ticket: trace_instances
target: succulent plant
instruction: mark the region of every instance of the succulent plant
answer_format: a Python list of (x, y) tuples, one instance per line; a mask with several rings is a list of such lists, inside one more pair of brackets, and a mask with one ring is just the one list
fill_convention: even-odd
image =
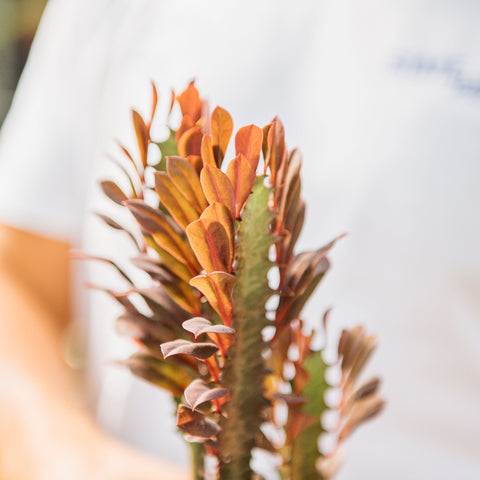
[[(139, 351), (123, 362), (136, 375), (170, 392), (177, 405), (177, 425), (191, 445), (195, 480), (205, 479), (205, 456), (216, 458), (215, 477), (224, 480), (246, 480), (263, 478), (250, 466), (254, 448), (267, 450), (276, 456), (278, 475), (285, 480), (330, 479), (338, 469), (340, 445), (355, 427), (381, 410), (383, 402), (378, 393), (379, 381), (376, 377), (358, 387), (358, 377), (375, 346), (375, 337), (367, 335), (361, 325), (343, 332), (339, 340), (337, 361), (333, 365), (341, 373), (339, 382), (332, 386), (325, 377), (329, 367), (321, 351), (312, 347), (314, 332), (306, 333), (301, 310), (329, 268), (327, 255), (337, 239), (314, 251), (295, 253), (295, 246), (304, 222), (305, 204), (301, 197), (301, 154), (297, 149), (287, 151), (283, 124), (277, 117), (263, 129), (252, 124), (239, 129), (234, 136), (234, 159), (224, 163), (233, 130), (233, 120), (227, 111), (217, 106), (211, 113), (192, 82), (181, 94), (172, 96), (169, 118), (176, 103), (181, 109), (181, 122), (175, 131), (170, 124), (168, 137), (157, 143), (149, 135), (157, 104), (157, 92), (153, 86), (153, 106), (148, 121), (133, 110), (133, 123), (139, 151), (134, 157), (123, 145), (124, 162), (119, 164), (131, 188), (127, 193), (111, 180), (100, 183), (108, 198), (130, 211), (139, 226), (138, 231), (131, 231), (107, 216), (98, 215), (110, 227), (127, 232), (139, 251), (132, 263), (151, 277), (151, 287), (138, 289), (125, 271), (109, 260), (130, 285), (123, 293), (105, 290), (124, 306), (124, 313), (116, 320), (119, 331), (135, 339)], [(319, 438), (327, 432), (334, 435), (336, 447), (327, 452), (319, 447)], [(333, 387), (341, 393), (341, 401), (328, 406), (324, 393)], [(328, 410), (337, 412), (337, 424), (329, 430), (321, 419)], [(160, 151), (160, 163), (151, 166), (148, 153), (157, 146)], [(327, 313), (317, 329), (326, 337)], [(140, 297), (146, 305), (140, 310), (133, 298)], [(153, 171), (150, 184), (144, 174)]]

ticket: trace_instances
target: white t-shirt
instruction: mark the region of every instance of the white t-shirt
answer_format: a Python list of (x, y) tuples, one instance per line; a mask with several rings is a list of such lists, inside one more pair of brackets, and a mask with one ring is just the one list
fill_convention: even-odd
[[(263, 126), (277, 113), (285, 123), (288, 146), (299, 146), (304, 153), (303, 192), (309, 209), (299, 249), (315, 248), (345, 230), (351, 233), (332, 252), (333, 268), (306, 309), (305, 318), (314, 324), (327, 307), (334, 306), (331, 318), (332, 336), (343, 326), (362, 322), (379, 336), (379, 346), (369, 370), (382, 375), (388, 404), (384, 414), (350, 439), (347, 460), (338, 478), (436, 480), (479, 478), (480, 472), (480, 222), (478, 212), (480, 205), (480, 4), (472, 0), (440, 1), (402, 0), (271, 1), (101, 0), (50, 0), (0, 141), (0, 221), (55, 237), (73, 239), (91, 253), (127, 257), (128, 243), (94, 219), (87, 209), (121, 214), (101, 197), (94, 179), (112, 175), (106, 154), (119, 155), (113, 139), (120, 138), (134, 149), (129, 107), (148, 113), (150, 102), (149, 79), (155, 80), (166, 108), (170, 86), (180, 91), (194, 76), (202, 93), (231, 112), (237, 127), (254, 122)], [(90, 367), (94, 372), (101, 419), (109, 428), (138, 446), (181, 461), (186, 452), (174, 430), (173, 411), (164, 394), (107, 363), (123, 357), (129, 342), (119, 339), (112, 329), (117, 307), (96, 294), (90, 314)], [(103, 268), (93, 267), (95, 283), (110, 285), (115, 281)]]

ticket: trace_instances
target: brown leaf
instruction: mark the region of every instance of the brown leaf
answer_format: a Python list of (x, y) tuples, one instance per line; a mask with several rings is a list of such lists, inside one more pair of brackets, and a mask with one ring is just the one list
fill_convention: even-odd
[(283, 328), (287, 323), (295, 318), (299, 313), (315, 288), (329, 267), (329, 263), (326, 256), (334, 241), (329, 244), (315, 251), (302, 253), (295, 256), (289, 267), (285, 276), (285, 281), (281, 293), (279, 303), (276, 314), (276, 322), (278, 326)]
[(359, 401), (354, 403), (347, 419), (338, 436), (339, 441), (342, 441), (352, 433), (355, 428), (365, 421), (372, 418), (381, 412), (385, 404), (384, 400), (376, 395), (369, 396)]
[(225, 325), (218, 325), (212, 324), (209, 320), (202, 317), (194, 317), (194, 318), (187, 320), (182, 323), (182, 327), (186, 330), (194, 334), (196, 340), (201, 334), (208, 333), (225, 334), (232, 335), (236, 332), (234, 329)]
[(119, 146), (122, 151), (134, 168), (135, 171), (138, 175), (140, 178), (140, 173), (137, 164), (130, 153), (126, 148), (126, 147), (121, 144), (121, 143), (117, 141), (117, 142)]
[(235, 145), (236, 155), (243, 154), (246, 158), (251, 166), (254, 173), (256, 172), (262, 147), (263, 135), (262, 129), (255, 125), (249, 125), (239, 129), (235, 137)]
[(209, 165), (216, 166), (216, 163), (212, 145), (211, 135), (205, 134), (203, 137), (201, 147), (201, 154), (203, 165)]
[(376, 377), (369, 380), (362, 385), (358, 388), (345, 400), (341, 406), (340, 413), (341, 417), (346, 416), (352, 407), (355, 402), (360, 401), (369, 396), (377, 394), (381, 383), (380, 378)]
[[(296, 213), (298, 209), (298, 204), (300, 201), (300, 191), (301, 189), (300, 174), (302, 158), (298, 150), (295, 150), (291, 153), (286, 174), (281, 191), (281, 196), (278, 208), (279, 216), (283, 219), (283, 223), (287, 223), (287, 217), (290, 212), (293, 212), (288, 219), (288, 224), (287, 228), (289, 231), (294, 223)], [(279, 230), (277, 233), (281, 233)]]
[(345, 374), (351, 367), (357, 355), (359, 350), (362, 346), (363, 339), (365, 338), (365, 330), (362, 325), (358, 325), (349, 330), (344, 330), (340, 339), (339, 346), (339, 352), (341, 351), (343, 357), (342, 362), (342, 370)]
[(202, 189), (198, 175), (194, 167), (187, 161), (179, 157), (167, 157), (167, 173), (171, 180), (183, 195), (197, 211), (200, 215), (208, 204)]
[(111, 181), (101, 181), (100, 184), (101, 187), (106, 196), (119, 205), (123, 205), (124, 201), (128, 200), (128, 197), (121, 189), (117, 184)]
[(377, 392), (381, 382), (379, 378), (376, 377), (371, 379), (365, 383), (359, 388), (354, 392), (353, 397), (355, 401), (360, 400), (372, 394)]
[(177, 411), (177, 425), (181, 430), (190, 435), (203, 438), (208, 438), (213, 437), (219, 434), (221, 430), (219, 426), (213, 421), (200, 412), (192, 410), (190, 407), (180, 404)]
[(232, 213), (234, 216), (235, 210), (234, 194), (232, 184), (227, 176), (217, 167), (206, 165), (201, 172), (200, 179), (202, 187), (208, 202), (211, 204), (217, 202), (224, 204)]
[(200, 217), (202, 220), (207, 218), (218, 221), (224, 228), (226, 232), (229, 239), (230, 251), (230, 268), (233, 262), (234, 254), (234, 248), (235, 234), (234, 230), (235, 228), (234, 219), (231, 212), (224, 204), (218, 202), (214, 202), (204, 210)]
[(134, 284), (130, 278), (124, 270), (118, 265), (113, 261), (107, 258), (102, 257), (98, 256), (89, 255), (83, 252), (73, 250), (75, 251), (71, 251), (70, 256), (73, 260), (92, 260), (108, 264), (114, 268), (129, 284)]
[(215, 271), (229, 272), (230, 268), (230, 248), (228, 236), (223, 226), (218, 222), (208, 218), (204, 218), (191, 223), (186, 230), (187, 236), (193, 251), (203, 269), (208, 273)]
[(140, 250), (140, 247), (138, 242), (134, 235), (127, 229), (111, 218), (107, 216), (97, 212), (94, 212), (96, 216), (100, 219), (107, 225), (112, 228), (116, 230), (124, 231), (132, 240), (137, 248)]
[(218, 347), (212, 343), (200, 342), (196, 343), (181, 339), (172, 341), (161, 344), (161, 351), (165, 358), (175, 355), (182, 354), (189, 355), (201, 360), (206, 360), (218, 351)]
[(168, 295), (183, 309), (193, 315), (201, 315), (201, 309), (200, 300), (198, 294), (190, 285), (168, 269), (161, 261), (152, 258), (148, 255), (142, 255), (131, 260), (132, 263), (146, 272), (155, 280), (161, 283)]
[[(166, 291), (163, 286), (158, 285), (153, 287), (141, 288), (132, 288), (130, 292), (140, 294), (147, 302), (152, 309), (164, 312), (168, 312), (171, 317), (177, 320), (175, 323), (181, 322), (187, 315), (171, 297)], [(156, 308), (154, 304), (158, 305)]]
[(302, 405), (308, 402), (309, 401), (305, 398), (297, 395), (289, 394), (276, 393), (272, 395), (271, 394), (271, 399), (276, 400), (280, 400), (284, 401), (287, 405)]
[(233, 288), (236, 282), (235, 276), (224, 272), (215, 271), (207, 274), (194, 277), (190, 280), (190, 284), (195, 287), (205, 296), (209, 303), (221, 318), (225, 325), (230, 325), (233, 317)]
[(255, 173), (248, 161), (241, 153), (231, 161), (227, 169), (227, 175), (233, 187), (234, 194), (235, 212), (236, 219), (240, 217), (240, 213), (243, 206), (251, 192), (255, 181)]
[(213, 111), (211, 117), (211, 127), (212, 145), (217, 166), (220, 167), (222, 163), (233, 129), (233, 122), (229, 113), (221, 107), (216, 107)]
[[(345, 389), (348, 390), (359, 375), (376, 347), (377, 341), (376, 337), (372, 335), (364, 338), (360, 346), (358, 349), (345, 382)], [(342, 369), (343, 367), (343, 361), (342, 363)]]
[(176, 397), (181, 397), (184, 390), (192, 380), (192, 376), (187, 373), (185, 369), (162, 360), (157, 359), (145, 353), (135, 353), (129, 358), (119, 363), (128, 367), (133, 374), (148, 381), (157, 386), (170, 391)]
[(124, 336), (135, 338), (143, 342), (153, 341), (159, 344), (173, 340), (176, 337), (174, 331), (168, 326), (166, 324), (143, 315), (139, 312), (131, 311), (123, 314), (116, 320), (115, 327), (117, 333)]
[(200, 379), (196, 379), (191, 383), (187, 387), (184, 392), (185, 399), (189, 405), (194, 410), (196, 410), (196, 407), (200, 405), (209, 401), (216, 400), (223, 397), (228, 393), (228, 389), (224, 388), (210, 388), (204, 381)]
[(132, 116), (134, 125), (140, 156), (144, 169), (147, 165), (147, 157), (148, 149), (149, 135), (147, 127), (143, 119), (137, 111), (132, 110)]

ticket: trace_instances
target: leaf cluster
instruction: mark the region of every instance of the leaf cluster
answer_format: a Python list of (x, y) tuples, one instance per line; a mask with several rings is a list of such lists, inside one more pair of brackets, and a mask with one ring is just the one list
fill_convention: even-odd
[[(305, 217), (305, 204), (301, 196), (301, 153), (287, 150), (283, 123), (277, 118), (263, 128), (253, 125), (242, 127), (234, 134), (234, 157), (226, 163), (225, 159), (233, 133), (233, 120), (227, 111), (218, 106), (211, 112), (192, 82), (179, 96), (172, 93), (171, 109), (180, 107), (181, 119), (177, 129), (169, 125), (169, 137), (157, 142), (150, 137), (157, 104), (157, 93), (154, 86), (152, 108), (147, 120), (134, 110), (131, 117), (138, 147), (135, 156), (121, 144), (123, 161), (118, 163), (131, 185), (128, 193), (108, 179), (100, 184), (105, 194), (115, 203), (131, 212), (139, 228), (133, 232), (103, 214), (98, 217), (110, 227), (127, 233), (139, 251), (131, 263), (151, 276), (151, 287), (138, 289), (126, 273), (110, 260), (129, 285), (124, 292), (105, 291), (125, 307), (116, 324), (120, 333), (134, 338), (139, 351), (123, 362), (136, 375), (171, 392), (177, 404), (177, 426), (193, 445), (195, 478), (204, 478), (204, 457), (209, 454), (217, 459), (217, 478), (224, 480), (247, 480), (260, 477), (251, 468), (252, 449), (267, 449), (280, 459), (279, 473), (284, 480), (330, 479), (338, 465), (338, 450), (324, 453), (319, 447), (319, 437), (327, 432), (337, 437), (337, 448), (356, 426), (379, 412), (383, 403), (378, 394), (378, 378), (358, 387), (357, 380), (374, 347), (375, 341), (359, 327), (342, 332), (337, 355), (342, 381), (332, 386), (326, 380), (327, 366), (321, 352), (312, 348), (313, 334), (306, 334), (301, 317), (302, 309), (329, 268), (328, 253), (338, 238), (316, 251), (296, 253), (295, 248)], [(327, 430), (321, 420), (327, 410), (336, 410), (339, 419), (337, 428)], [(325, 392), (332, 387), (340, 388), (342, 398), (338, 405), (326, 405)], [(159, 148), (161, 160), (156, 166), (148, 163), (151, 146)], [(273, 267), (278, 273), (278, 286), (272, 289), (268, 277)], [(150, 314), (141, 313), (133, 297), (140, 297)], [(277, 307), (267, 309), (269, 298), (278, 296)], [(147, 182), (146, 171), (152, 170), (152, 185)], [(267, 338), (268, 328), (274, 332)]]

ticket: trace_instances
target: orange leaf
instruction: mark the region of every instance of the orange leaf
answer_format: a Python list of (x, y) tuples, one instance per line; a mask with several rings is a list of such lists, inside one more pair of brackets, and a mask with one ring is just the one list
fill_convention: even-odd
[(236, 155), (243, 154), (250, 164), (254, 172), (256, 172), (262, 147), (263, 135), (262, 129), (254, 124), (240, 128), (235, 137), (235, 145)]
[(179, 127), (175, 132), (175, 141), (178, 143), (183, 134), (195, 126), (195, 122), (191, 116), (187, 115), (182, 118), (181, 123)]
[(197, 89), (192, 81), (188, 86), (181, 94), (177, 96), (177, 100), (180, 106), (181, 110), (183, 116), (188, 115), (192, 117), (195, 122), (200, 118), (202, 109), (202, 103), (200, 99), (199, 93)]
[(152, 106), (150, 119), (147, 125), (147, 130), (149, 134), (150, 130), (155, 114), (158, 102), (158, 93), (155, 85), (152, 80), (151, 84), (152, 88)]
[(198, 219), (199, 215), (198, 213), (188, 200), (182, 195), (175, 185), (165, 172), (154, 172), (155, 182), (155, 190), (159, 197), (161, 202), (169, 212), (174, 219), (183, 230), (192, 222)]
[(264, 172), (262, 173), (266, 174), (267, 166), (267, 159), (269, 155), (269, 150), (268, 139), (270, 128), (272, 127), (272, 123), (271, 123), (267, 125), (262, 129), (263, 134), (262, 149), (262, 150), (265, 163), (264, 168)]
[(224, 227), (226, 232), (229, 239), (230, 249), (230, 267), (232, 263), (234, 255), (234, 219), (229, 209), (223, 204), (218, 202), (214, 202), (208, 207), (204, 210), (200, 217), (201, 219), (206, 218), (210, 218), (217, 221)]
[(201, 275), (195, 277), (190, 280), (190, 284), (198, 289), (207, 299), (209, 303), (222, 319), (225, 325), (230, 326), (233, 315), (233, 288), (236, 282), (236, 276), (223, 272), (217, 271)]
[(160, 247), (156, 241), (151, 237), (146, 238), (147, 245), (151, 248), (157, 253), (163, 264), (167, 269), (176, 275), (184, 281), (189, 282), (192, 277), (192, 269), (187, 266), (185, 261), (181, 262), (174, 257), (164, 249)]
[(221, 107), (216, 107), (213, 111), (211, 117), (211, 125), (212, 145), (217, 166), (220, 167), (222, 163), (233, 129), (233, 121), (229, 113)]
[(175, 93), (173, 89), (172, 89), (170, 93), (170, 102), (168, 114), (168, 116), (169, 118), (171, 114), (174, 106), (175, 100)]
[(200, 155), (188, 155), (185, 159), (195, 170), (199, 176), (201, 170), (203, 166), (202, 162), (201, 157)]
[(204, 218), (191, 223), (186, 230), (187, 236), (191, 246), (200, 264), (205, 270), (208, 273), (215, 271), (229, 272), (230, 251), (229, 240), (226, 232), (223, 226), (218, 222), (208, 218)]
[(194, 126), (181, 135), (177, 142), (177, 148), (179, 156), (184, 157), (191, 155), (201, 155), (201, 149), (202, 135), (201, 127), (197, 126)]
[(187, 161), (179, 157), (167, 157), (167, 172), (171, 180), (183, 195), (200, 214), (206, 208), (208, 204), (204, 195), (200, 182), (199, 177), (194, 167)]
[(185, 264), (192, 272), (198, 273), (198, 264), (192, 251), (188, 244), (170, 224), (166, 218), (158, 211), (149, 206), (140, 200), (130, 200), (125, 203), (143, 229), (150, 233), (155, 242), (164, 250), (181, 263)]
[(236, 219), (240, 217), (241, 209), (251, 192), (255, 181), (255, 172), (244, 155), (240, 154), (231, 161), (227, 169), (227, 175), (233, 185), (235, 204), (235, 213)]
[(207, 164), (201, 171), (200, 179), (202, 187), (208, 202), (211, 204), (217, 202), (224, 204), (233, 214), (235, 205), (234, 202), (234, 194), (232, 185), (228, 177), (218, 168)]
[(132, 110), (132, 114), (134, 126), (135, 131), (141, 160), (144, 168), (147, 166), (147, 156), (149, 137), (148, 130), (146, 125), (143, 119), (137, 111)]
[(173, 279), (170, 281), (163, 281), (161, 282), (167, 292), (173, 301), (174, 301), (187, 312), (193, 315), (201, 315), (201, 307), (198, 296), (189, 284), (179, 279)]
[(203, 165), (209, 165), (216, 166), (216, 163), (212, 145), (212, 141), (210, 135), (204, 134), (202, 141), (201, 148), (201, 153)]
[(269, 136), (268, 140), (270, 149), (269, 153), (268, 164), (270, 168), (271, 176), (271, 185), (275, 185), (278, 172), (281, 168), (283, 162), (287, 161), (287, 152), (285, 142), (285, 136), (283, 124), (278, 117), (275, 117), (273, 124), (269, 131)]

